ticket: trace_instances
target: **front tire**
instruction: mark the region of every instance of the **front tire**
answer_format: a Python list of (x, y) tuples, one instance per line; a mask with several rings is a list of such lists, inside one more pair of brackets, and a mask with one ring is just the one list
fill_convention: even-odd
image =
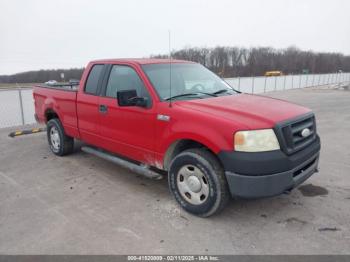
[(55, 118), (50, 120), (47, 123), (47, 135), (49, 146), (51, 150), (55, 155), (62, 156), (72, 153), (74, 148), (74, 138), (70, 137), (65, 134), (64, 129), (59, 119)]
[(168, 181), (169, 183), (169, 187), (176, 200), (187, 212), (203, 217), (208, 217), (221, 211), (226, 205), (230, 197), (230, 195), (224, 171), (216, 157), (210, 151), (203, 149), (191, 149), (183, 152), (176, 156), (170, 165)]

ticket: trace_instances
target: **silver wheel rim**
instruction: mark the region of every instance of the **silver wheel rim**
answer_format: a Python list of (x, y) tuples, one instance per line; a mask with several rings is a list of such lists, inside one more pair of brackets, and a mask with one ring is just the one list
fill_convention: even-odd
[(58, 130), (54, 125), (50, 130), (50, 138), (51, 144), (54, 150), (57, 151), (59, 150), (60, 146), (60, 139)]
[(204, 203), (207, 199), (209, 195), (209, 187), (208, 180), (204, 173), (200, 169), (193, 165), (184, 165), (179, 171), (177, 175), (177, 186), (180, 193), (183, 198), (188, 202), (193, 205), (199, 205)]

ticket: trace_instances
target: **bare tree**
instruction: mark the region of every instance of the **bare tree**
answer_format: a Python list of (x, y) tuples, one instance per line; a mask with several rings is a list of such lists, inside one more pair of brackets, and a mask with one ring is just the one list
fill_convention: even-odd
[[(257, 47), (248, 49), (244, 48), (219, 46), (214, 48), (186, 48), (173, 52), (174, 58), (194, 61), (202, 64), (221, 76), (226, 77), (262, 75), (267, 71), (276, 70), (282, 71), (286, 74), (298, 74), (307, 71), (311, 73), (327, 73), (336, 72), (339, 70), (350, 72), (350, 56), (345, 56), (339, 53), (317, 53), (310, 51), (303, 51), (293, 46), (283, 49), (276, 49), (269, 47)], [(154, 55), (151, 57), (165, 57), (162, 55)]]
[[(283, 49), (276, 49), (269, 47), (257, 47), (248, 49), (244, 48), (219, 46), (214, 48), (209, 48), (189, 47), (172, 52), (172, 56), (177, 59), (181, 59), (193, 61), (200, 63), (223, 77), (249, 76), (256, 75), (263, 75), (266, 71), (277, 70), (281, 71), (286, 74), (298, 74), (306, 70), (311, 73), (330, 73), (339, 71), (350, 72), (350, 57), (339, 53), (318, 53), (310, 51), (303, 51), (293, 46)], [(79, 69), (64, 69), (31, 71), (12, 75), (6, 75), (0, 76), (0, 83), (25, 83), (44, 82), (50, 80), (60, 80), (60, 73), (64, 73), (66, 79), (80, 79), (84, 68)], [(156, 58), (168, 58), (168, 55), (163, 54), (150, 56)]]

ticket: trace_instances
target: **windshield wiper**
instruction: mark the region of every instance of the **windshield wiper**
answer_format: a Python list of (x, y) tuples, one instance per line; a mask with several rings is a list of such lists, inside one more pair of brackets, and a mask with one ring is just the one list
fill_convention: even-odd
[(228, 91), (232, 91), (228, 89), (222, 89), (220, 90), (219, 90), (215, 92), (211, 93), (214, 95), (215, 95), (228, 92)]
[(192, 96), (197, 96), (201, 94), (215, 97), (218, 95), (212, 93), (198, 92), (194, 93), (187, 93), (181, 94), (166, 98), (164, 100), (168, 101), (168, 100), (181, 97)]
[(198, 92), (195, 93), (200, 94), (202, 94), (210, 96), (216, 97), (218, 96), (214, 93)]

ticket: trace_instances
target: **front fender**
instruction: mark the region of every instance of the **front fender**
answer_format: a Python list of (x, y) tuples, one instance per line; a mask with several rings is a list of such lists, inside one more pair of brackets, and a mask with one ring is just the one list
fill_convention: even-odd
[(185, 132), (175, 133), (167, 138), (161, 145), (160, 150), (161, 154), (156, 154), (156, 163), (162, 163), (162, 168), (166, 169), (171, 160), (179, 142), (186, 140), (190, 140), (203, 145), (215, 154), (217, 154), (224, 148), (233, 148), (232, 141), (228, 142), (225, 137), (220, 135), (217, 131), (208, 132), (206, 129), (207, 136), (198, 133), (192, 132)]
[(218, 141), (219, 140), (223, 138), (218, 137), (216, 141), (213, 141), (209, 139), (209, 138), (197, 133), (188, 132), (184, 132), (182, 133), (178, 133), (174, 134), (166, 139), (159, 150), (163, 153), (165, 153), (170, 146), (175, 143), (182, 140), (192, 140), (201, 144), (202, 144), (208, 148), (215, 153), (219, 153), (220, 149)]
[(177, 105), (175, 101), (172, 107), (170, 107), (166, 104), (159, 104), (158, 112), (161, 112), (162, 115), (169, 115), (169, 121), (157, 121), (155, 143), (156, 159), (158, 163), (160, 162), (164, 163), (164, 156), (169, 155), (167, 152), (171, 147), (175, 143), (182, 140), (191, 140), (203, 145), (216, 154), (222, 150), (233, 150), (233, 135), (237, 129), (235, 123), (227, 119), (208, 114), (195, 110), (190, 110)]

